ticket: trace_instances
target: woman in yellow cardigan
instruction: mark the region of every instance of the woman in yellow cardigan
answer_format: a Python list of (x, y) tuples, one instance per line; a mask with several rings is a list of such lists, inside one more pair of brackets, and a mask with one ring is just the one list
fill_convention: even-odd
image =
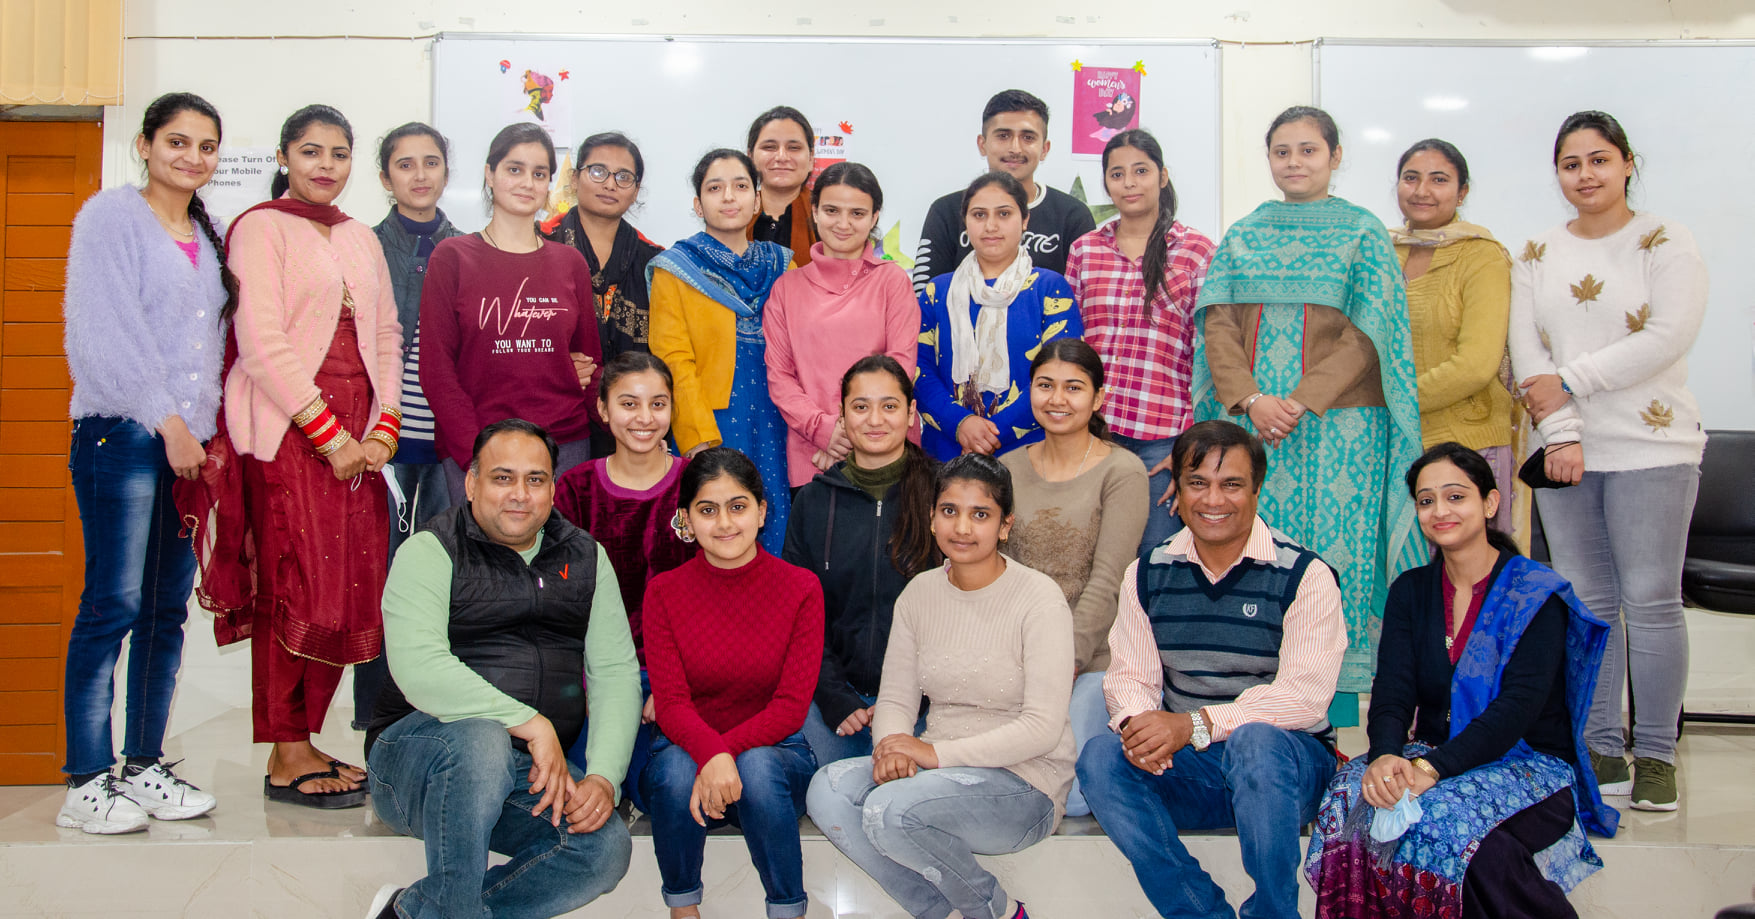
[[(694, 208), (706, 228), (653, 258), (647, 268), (650, 305), (650, 348), (675, 375), (672, 429), (679, 449), (688, 457), (717, 444), (735, 448), (752, 458), (765, 482), (787, 482), (786, 451), (787, 426), (768, 392), (762, 312), (774, 283), (790, 264), (791, 251), (775, 243), (745, 239), (744, 231), (757, 205), (757, 172), (750, 159), (740, 151), (723, 148), (706, 153), (693, 172)], [(778, 487), (769, 498), (761, 542), (772, 554), (780, 555), (789, 507), (789, 491)]]
[[(1440, 139), (1420, 140), (1403, 153), (1398, 164), (1397, 199), (1406, 224), (1390, 231), (1406, 280), (1423, 446), (1454, 440), (1482, 454), (1492, 467), (1502, 494), (1512, 495), (1519, 458), (1514, 448), (1514, 402), (1505, 382), (1505, 351), (1510, 309), (1510, 257), (1485, 228), (1460, 220), (1456, 213), (1470, 190), (1467, 161), (1454, 145)], [(1490, 524), (1508, 534), (1528, 530), (1513, 523), (1528, 518), (1528, 490), (1502, 503)]]

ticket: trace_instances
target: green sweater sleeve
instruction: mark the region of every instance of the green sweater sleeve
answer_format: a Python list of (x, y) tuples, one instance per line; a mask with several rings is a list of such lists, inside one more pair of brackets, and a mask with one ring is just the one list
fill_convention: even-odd
[(604, 549), (599, 545), (593, 605), (586, 636), (584, 670), (590, 716), (587, 730), (586, 773), (607, 779), (619, 800), (639, 724), (642, 698), (637, 657), (616, 574)]
[[(500, 691), (452, 654), (448, 633), (452, 561), (434, 534), (422, 531), (409, 539), (397, 552), (386, 583), (383, 599), (384, 646), (391, 673), (410, 705), (447, 723), (472, 718), (488, 718), (510, 729), (530, 720), (537, 712)], [(541, 538), (525, 556), (527, 562), (537, 554)]]

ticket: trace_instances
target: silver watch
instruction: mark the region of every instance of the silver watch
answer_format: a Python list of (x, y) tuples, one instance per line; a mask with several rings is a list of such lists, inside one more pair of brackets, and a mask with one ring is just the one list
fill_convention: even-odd
[(1202, 712), (1198, 711), (1191, 713), (1192, 732), (1189, 744), (1198, 752), (1204, 752), (1211, 745), (1211, 738), (1210, 731)]

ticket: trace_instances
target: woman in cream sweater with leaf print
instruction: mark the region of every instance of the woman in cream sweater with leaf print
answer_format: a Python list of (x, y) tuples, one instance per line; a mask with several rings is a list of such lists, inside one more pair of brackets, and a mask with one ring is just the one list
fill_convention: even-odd
[[(1566, 118), (1555, 141), (1558, 184), (1578, 216), (1524, 243), (1514, 265), (1510, 345), (1523, 396), (1545, 444), (1547, 475), (1574, 486), (1542, 492), (1539, 500), (1555, 570), (1572, 582), (1581, 600), (1613, 628), (1584, 736), (1604, 795), (1631, 795), (1635, 809), (1676, 810), (1675, 741), (1687, 670), (1688, 645), (1679, 586), (1688, 525), (1694, 505), (1705, 438), (1697, 405), (1687, 386), (1687, 354), (1698, 333), (1707, 301), (1707, 272), (1689, 231), (1671, 221), (1630, 209), (1625, 198), (1636, 166), (1626, 134), (1612, 116), (1589, 110)], [(1630, 661), (1637, 699), (1633, 775), (1622, 758), (1621, 697)]]

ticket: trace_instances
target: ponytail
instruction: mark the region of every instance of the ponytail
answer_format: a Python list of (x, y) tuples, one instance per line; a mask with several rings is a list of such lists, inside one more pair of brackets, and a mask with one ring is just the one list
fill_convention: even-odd
[(933, 506), (936, 498), (937, 482), (936, 463), (922, 448), (911, 441), (906, 441), (903, 449), (904, 463), (902, 475), (896, 487), (896, 501), (901, 508), (892, 529), (889, 548), (892, 565), (903, 575), (910, 578), (939, 564), (942, 558), (930, 527)]
[(274, 172), (271, 183), (270, 200), (277, 199), (286, 194), (290, 187), (290, 181), (284, 166)]
[[(1146, 241), (1142, 262), (1142, 273), (1144, 281), (1144, 300), (1142, 306), (1148, 309), (1154, 297), (1165, 289), (1167, 268), (1167, 240), (1176, 217), (1177, 197), (1173, 184), (1167, 180), (1159, 190), (1157, 218)], [(1103, 165), (1106, 173), (1112, 152), (1125, 147), (1137, 149), (1155, 164), (1160, 173), (1167, 173), (1162, 147), (1152, 134), (1142, 129), (1131, 129), (1115, 135), (1106, 143), (1102, 156)]]
[(199, 192), (191, 195), (187, 212), (193, 224), (201, 230), (213, 247), (219, 267), (222, 285), (226, 295), (226, 300), (220, 312), (219, 319), (222, 323), (230, 320), (235, 314), (238, 304), (238, 280), (228, 266), (227, 252), (222, 239), (211, 219)]

